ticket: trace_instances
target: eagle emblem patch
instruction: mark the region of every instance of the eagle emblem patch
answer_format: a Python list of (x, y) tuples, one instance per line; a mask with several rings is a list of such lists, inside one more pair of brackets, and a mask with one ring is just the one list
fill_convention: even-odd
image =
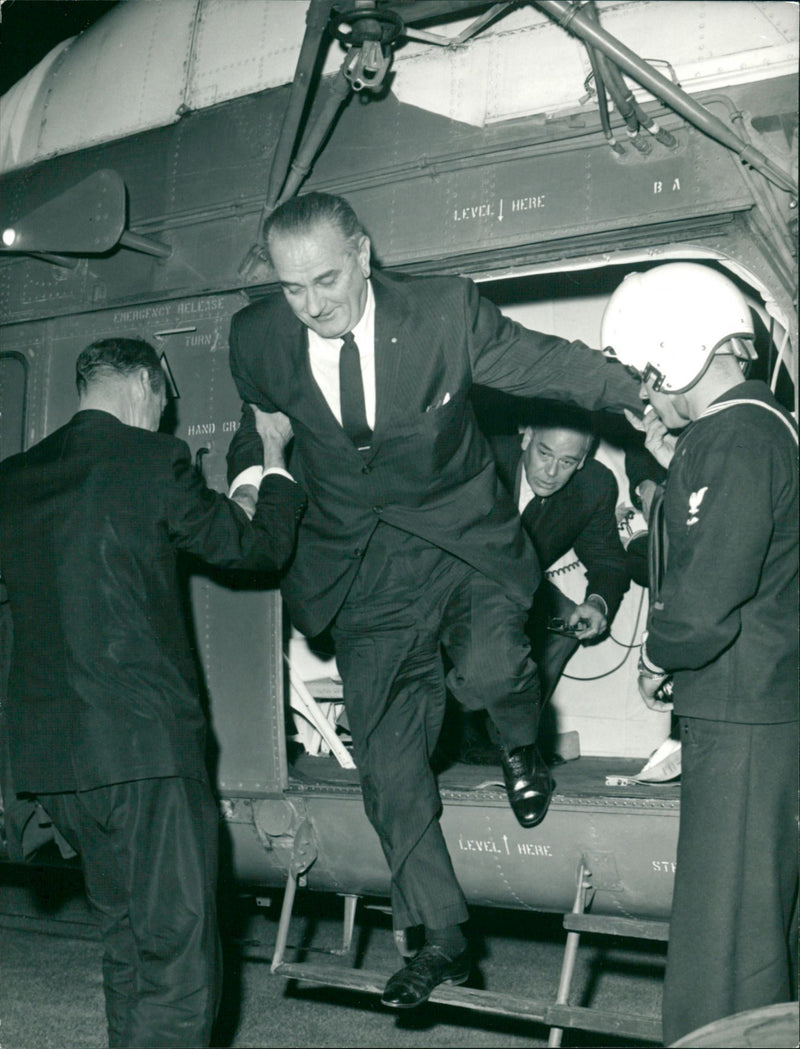
[(687, 520), (687, 526), (695, 525), (699, 519), (699, 509), (709, 487), (705, 486), (697, 491), (690, 494), (689, 499), (689, 516)]

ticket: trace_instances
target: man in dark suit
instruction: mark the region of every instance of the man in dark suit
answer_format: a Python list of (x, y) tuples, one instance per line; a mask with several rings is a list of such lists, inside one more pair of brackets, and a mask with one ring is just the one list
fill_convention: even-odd
[[(530, 537), (542, 568), (546, 571), (572, 548), (585, 568), (587, 584), (583, 601), (577, 604), (565, 595), (552, 580), (545, 579), (536, 592), (529, 631), (540, 674), (543, 704), (551, 697), (566, 663), (581, 644), (602, 637), (616, 613), (629, 584), (625, 553), (619, 534), (616, 517), (618, 490), (614, 473), (590, 456), (595, 440), (590, 417), (579, 409), (557, 404), (539, 404), (530, 423), (524, 426), (520, 436), (493, 440), (500, 474), (513, 492), (525, 531)], [(549, 627), (553, 619), (562, 620), (563, 630), (557, 632)]]
[(0, 557), (14, 620), (14, 643), (6, 715), (15, 791), (35, 796), (82, 860), (88, 898), (100, 919), (104, 948), (103, 972), (110, 1046), (208, 1046), (219, 993), (220, 967), (215, 905), (218, 816), (204, 761), (206, 728), (175, 567), (181, 549), (220, 566), (276, 570), (290, 558), (305, 497), (283, 468), (283, 449), (292, 429), (284, 416), (257, 421), (266, 469), (251, 522), (242, 508), (204, 484), (183, 441), (156, 432), (166, 400), (164, 375), (153, 347), (139, 339), (106, 339), (83, 350), (76, 365), (80, 410), (67, 424), (24, 453), (0, 464)]
[[(231, 369), (244, 401), (289, 415), (295, 436), (292, 467), (310, 497), (295, 559), (282, 588), (293, 620), (306, 634), (315, 635), (331, 624), (367, 814), (377, 830), (391, 870), (394, 927), (424, 926), (427, 944), (411, 964), (390, 979), (382, 1001), (395, 1009), (418, 1006), (444, 979), (463, 983), (470, 970), (462, 929), (468, 914), (439, 825), (441, 802), (429, 759), (439, 733), (446, 699), (441, 645), (453, 661), (447, 685), (465, 707), (487, 708), (504, 742), (503, 763), (511, 806), (523, 826), (534, 826), (545, 816), (551, 789), (549, 773), (536, 750), (538, 682), (524, 630), (527, 609), (541, 573), (510, 499), (498, 481), (489, 447), (477, 427), (468, 395), (473, 382), (500, 387), (514, 393), (578, 400), (590, 407), (634, 405), (635, 389), (627, 374), (581, 344), (528, 331), (505, 318), (468, 281), (457, 278), (404, 279), (370, 271), (370, 240), (344, 199), (314, 192), (286, 202), (267, 220), (266, 243), (284, 295), (245, 308), (232, 319)], [(247, 481), (246, 469), (260, 463), (259, 448), (248, 410), (229, 450), (229, 476), (235, 487)]]

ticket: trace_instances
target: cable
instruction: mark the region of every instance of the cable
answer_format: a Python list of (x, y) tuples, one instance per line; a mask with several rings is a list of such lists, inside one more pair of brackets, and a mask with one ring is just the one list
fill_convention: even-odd
[(582, 562), (576, 558), (575, 560), (568, 563), (555, 569), (548, 569), (543, 573), (544, 577), (549, 579), (556, 576), (562, 575), (575, 569), (581, 566)]
[[(592, 70), (592, 74), (594, 78), (600, 121), (603, 132), (610, 147), (619, 155), (624, 155), (625, 151), (615, 138), (611, 126), (608, 106), (607, 89), (604, 81), (597, 54), (594, 48), (586, 43), (586, 49)], [(588, 77), (585, 85), (588, 91)]]
[[(617, 665), (598, 675), (586, 677), (571, 675), (562, 672), (561, 677), (569, 680), (586, 682), (600, 680), (611, 675), (621, 668), (627, 661), (632, 650), (641, 646), (633, 643), (626, 645), (619, 642), (614, 642), (627, 649), (623, 658)], [(637, 634), (643, 606), (645, 590), (642, 589), (631, 638), (631, 642)]]

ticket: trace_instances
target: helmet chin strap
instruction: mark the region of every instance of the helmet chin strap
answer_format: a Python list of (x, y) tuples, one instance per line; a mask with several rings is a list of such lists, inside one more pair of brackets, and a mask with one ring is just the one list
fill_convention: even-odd
[[(753, 361), (757, 359), (757, 354), (753, 340), (747, 340), (734, 336), (728, 342), (725, 349), (718, 351), (721, 354), (730, 352), (743, 364), (749, 361)], [(730, 351), (726, 347), (731, 346)]]
[(693, 389), (703, 378), (708, 372), (715, 360), (728, 359), (736, 363), (741, 371), (745, 372), (748, 364), (752, 361), (757, 359), (755, 348), (749, 340), (744, 340), (737, 336), (732, 336), (720, 344), (706, 359), (702, 367), (691, 382), (676, 390), (662, 390), (663, 384), (670, 381), (669, 375), (663, 373), (652, 365), (648, 364), (644, 374), (645, 381), (651, 375), (657, 376), (651, 388), (656, 392), (660, 391), (671, 394), (685, 393)]
[(665, 380), (665, 375), (658, 369), (648, 362), (642, 377), (641, 381), (647, 384), (652, 378), (652, 390), (658, 393), (661, 389)]
[(749, 365), (758, 358), (754, 344), (749, 340), (745, 340), (738, 337), (732, 337), (712, 354), (712, 359), (726, 357), (733, 358), (746, 379), (749, 369)]

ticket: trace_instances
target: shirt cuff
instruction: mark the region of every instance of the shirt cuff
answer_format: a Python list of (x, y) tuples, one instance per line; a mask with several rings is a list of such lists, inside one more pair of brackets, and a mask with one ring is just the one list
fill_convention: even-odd
[(280, 467), (271, 467), (264, 469), (260, 466), (252, 466), (240, 472), (236, 477), (230, 486), (228, 496), (231, 497), (239, 487), (250, 485), (256, 488), (259, 488), (264, 478), (270, 475), (277, 474), (286, 478), (296, 484), (295, 478), (286, 470)]
[(642, 636), (638, 667), (639, 672), (652, 677), (657, 677), (666, 676), (666, 671), (662, 668), (656, 666), (647, 658), (646, 649), (646, 644), (648, 635), (646, 630)]
[(246, 485), (250, 485), (256, 488), (260, 486), (261, 480), (264, 472), (262, 466), (254, 465), (240, 472), (233, 481), (230, 486), (228, 494), (230, 497), (240, 487)]

